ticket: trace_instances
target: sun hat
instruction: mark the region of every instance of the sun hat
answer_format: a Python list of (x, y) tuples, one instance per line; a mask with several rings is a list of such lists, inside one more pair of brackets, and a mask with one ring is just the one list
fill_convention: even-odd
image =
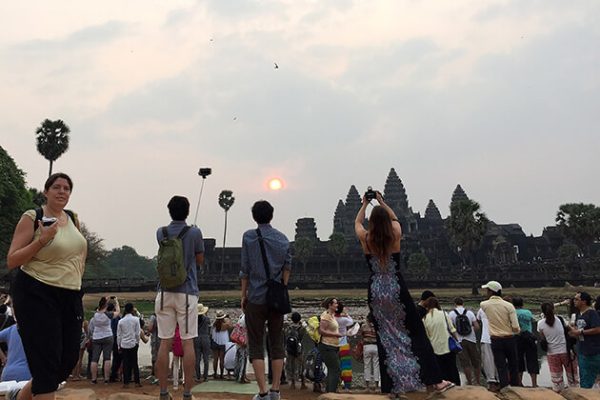
[(197, 306), (198, 315), (202, 315), (206, 314), (209, 309), (209, 307), (205, 306), (201, 303), (200, 302)]
[(223, 310), (218, 310), (216, 313), (216, 319), (223, 319), (227, 316), (226, 315)]

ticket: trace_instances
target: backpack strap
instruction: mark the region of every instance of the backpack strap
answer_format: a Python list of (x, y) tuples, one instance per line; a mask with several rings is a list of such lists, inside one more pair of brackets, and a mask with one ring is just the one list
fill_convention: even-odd
[(468, 311), (465, 307), (464, 310), (462, 314), (464, 316), (466, 316)]
[(187, 225), (179, 232), (178, 239), (182, 239), (184, 235), (188, 232), (191, 227)]

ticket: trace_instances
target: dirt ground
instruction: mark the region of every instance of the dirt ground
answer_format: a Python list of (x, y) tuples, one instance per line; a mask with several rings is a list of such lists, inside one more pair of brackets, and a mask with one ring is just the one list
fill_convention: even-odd
[[(132, 387), (127, 389), (123, 388), (121, 383), (108, 383), (110, 384), (99, 383), (95, 385), (87, 380), (82, 380), (78, 381), (68, 381), (66, 388), (73, 389), (93, 389), (100, 400), (106, 400), (111, 394), (118, 393), (131, 393), (155, 396), (158, 398), (159, 394), (159, 389), (158, 385), (153, 385), (149, 383), (143, 383), (143, 387), (139, 388)], [(286, 387), (282, 387), (282, 398), (292, 400), (308, 400), (317, 399), (320, 394), (312, 392), (310, 385), (308, 390), (290, 390)], [(244, 394), (222, 393), (198, 393), (193, 396), (197, 399), (242, 399), (246, 400), (250, 399), (253, 395)], [(174, 393), (170, 387), (174, 400), (182, 397), (182, 386), (178, 391)]]

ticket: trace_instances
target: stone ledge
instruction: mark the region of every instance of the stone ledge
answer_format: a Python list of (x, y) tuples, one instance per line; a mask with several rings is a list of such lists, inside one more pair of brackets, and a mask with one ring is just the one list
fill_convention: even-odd
[(567, 388), (560, 393), (565, 399), (570, 400), (600, 400), (600, 391), (593, 389), (571, 388)]
[(564, 397), (556, 393), (550, 389), (544, 388), (536, 388), (514, 387), (506, 387), (500, 391), (498, 397), (499, 397), (505, 400), (564, 400)]
[(56, 400), (97, 400), (97, 397), (95, 393), (92, 389), (74, 389), (66, 388), (56, 392), (56, 397), (55, 395)]
[(107, 400), (155, 400), (159, 397), (155, 396), (147, 395), (135, 393), (121, 392), (119, 393), (115, 393), (110, 395)]

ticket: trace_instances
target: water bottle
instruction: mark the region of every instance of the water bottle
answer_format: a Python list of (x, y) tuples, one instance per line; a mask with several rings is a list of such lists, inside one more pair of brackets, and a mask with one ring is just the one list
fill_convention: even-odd
[[(576, 323), (577, 329), (581, 330), (585, 328), (586, 324), (585, 320), (581, 319), (577, 319)], [(584, 337), (582, 333), (578, 336), (578, 340), (580, 341), (584, 341)]]

